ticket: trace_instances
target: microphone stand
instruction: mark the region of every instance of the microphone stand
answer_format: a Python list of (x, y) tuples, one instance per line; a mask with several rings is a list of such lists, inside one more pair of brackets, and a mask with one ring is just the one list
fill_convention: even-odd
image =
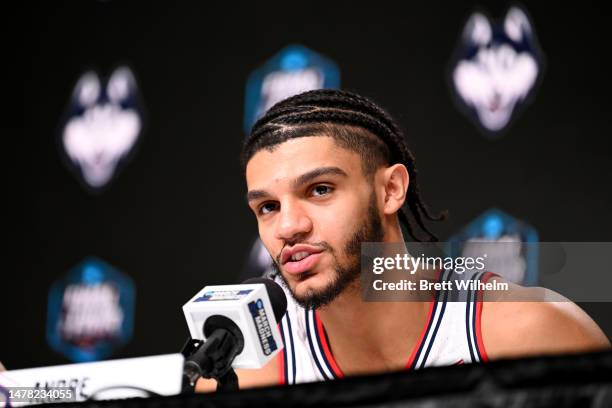
[(193, 392), (197, 381), (200, 377), (213, 378), (217, 381), (217, 391), (235, 391), (239, 390), (238, 378), (231, 364), (235, 357), (244, 349), (244, 339), (240, 330), (236, 324), (224, 316), (215, 315), (208, 318), (204, 326), (204, 333), (207, 337), (206, 341), (200, 340), (188, 339), (181, 352), (186, 359), (183, 371), (183, 392)]

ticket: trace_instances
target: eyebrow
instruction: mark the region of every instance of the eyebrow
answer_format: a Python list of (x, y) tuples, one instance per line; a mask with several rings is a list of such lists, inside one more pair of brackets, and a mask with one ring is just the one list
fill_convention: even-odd
[[(348, 177), (347, 173), (338, 167), (320, 167), (312, 170), (297, 177), (292, 183), (293, 188), (296, 189), (305, 184), (321, 176), (326, 175), (336, 175), (344, 177)], [(248, 202), (259, 199), (264, 198), (271, 196), (267, 191), (263, 190), (252, 190), (247, 193), (247, 200)]]

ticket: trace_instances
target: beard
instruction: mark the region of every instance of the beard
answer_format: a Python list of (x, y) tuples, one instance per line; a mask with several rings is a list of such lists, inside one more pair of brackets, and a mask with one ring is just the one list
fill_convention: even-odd
[[(317, 309), (328, 305), (359, 279), (361, 271), (361, 242), (379, 242), (383, 240), (384, 233), (376, 202), (376, 194), (372, 192), (364, 220), (350, 235), (343, 247), (343, 258), (347, 260), (344, 264), (339, 261), (337, 251), (325, 241), (314, 244), (330, 252), (334, 260), (333, 264), (334, 276), (326, 286), (318, 290), (308, 289), (304, 295), (297, 295), (292, 289), (278, 267), (279, 259), (272, 262), (275, 272), (282, 280), (285, 286), (290, 292), (296, 303), (307, 309)], [(299, 278), (308, 276), (310, 272), (306, 271)]]

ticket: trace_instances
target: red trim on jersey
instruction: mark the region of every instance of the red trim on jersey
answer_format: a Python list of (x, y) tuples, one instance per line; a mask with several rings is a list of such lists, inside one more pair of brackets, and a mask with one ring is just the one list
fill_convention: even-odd
[[(410, 369), (416, 357), (417, 353), (423, 342), (433, 315), (434, 307), (436, 303), (437, 295), (437, 290), (434, 295), (434, 299), (431, 301), (428, 313), (425, 324), (420, 335), (419, 339), (413, 348), (413, 349), (406, 365), (406, 369)], [(436, 282), (439, 282), (442, 274), (442, 270), (437, 270)]]
[[(323, 347), (323, 350), (336, 376), (340, 378), (345, 377), (335, 360), (328, 344), (324, 329), (318, 311), (315, 311), (315, 320), (317, 331)], [(413, 362), (427, 332), (427, 330), (433, 317), (433, 312), (436, 304), (437, 292), (432, 300), (431, 299), (427, 318), (418, 341), (414, 346), (406, 366), (409, 369)], [(439, 281), (442, 273), (440, 269), (437, 273), (436, 281)]]
[(315, 315), (316, 325), (317, 331), (322, 344), (325, 355), (333, 370), (336, 377), (341, 378), (345, 377), (343, 373), (337, 364), (332, 354), (329, 346), (327, 342), (327, 338), (324, 330), (322, 324), (321, 320), (319, 316), (318, 311), (315, 311)]
[[(285, 354), (285, 350), (281, 350), (278, 354), (279, 354), (279, 361), (280, 359), (279, 368), (279, 385), (284, 385), (286, 384), (285, 379), (285, 360), (284, 356)], [(282, 324), (278, 323), (278, 328), (280, 332), (282, 330), (281, 325)]]
[(406, 366), (409, 370), (413, 363), (417, 353), (420, 347), (424, 340), (427, 330), (429, 326), (429, 322), (431, 321), (433, 314), (434, 307), (436, 303), (435, 299), (431, 301), (428, 313), (425, 324), (423, 328), (420, 336), (412, 351)]
[[(476, 327), (476, 344), (483, 363), (489, 360), (486, 352), (482, 338), (481, 324), (482, 302), (482, 293), (480, 290), (477, 295), (476, 304), (476, 319), (475, 323)], [(493, 276), (498, 276), (490, 272), (486, 272), (481, 279), (482, 282), (485, 283)]]

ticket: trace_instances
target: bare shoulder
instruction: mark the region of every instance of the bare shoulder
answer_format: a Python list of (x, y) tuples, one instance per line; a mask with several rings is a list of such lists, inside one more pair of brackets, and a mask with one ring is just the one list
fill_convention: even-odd
[[(610, 341), (590, 316), (578, 306), (555, 292), (542, 288), (527, 288), (509, 283), (513, 299), (522, 298), (526, 301), (504, 301), (500, 298), (495, 301), (484, 301), (482, 308), (482, 337), (487, 354), (491, 359), (532, 355), (574, 353), (600, 350), (610, 348)], [(491, 298), (490, 294), (485, 294), (485, 299)], [(504, 279), (495, 277), (498, 282)]]
[[(239, 381), (239, 387), (242, 389), (248, 388), (269, 386), (278, 385), (280, 382), (280, 371), (281, 367), (282, 353), (279, 352), (275, 358), (270, 361), (267, 365), (259, 369), (236, 369), (236, 373)], [(200, 393), (209, 392), (214, 392), (216, 389), (216, 381), (211, 379), (205, 379), (201, 378), (196, 384), (195, 391)]]

